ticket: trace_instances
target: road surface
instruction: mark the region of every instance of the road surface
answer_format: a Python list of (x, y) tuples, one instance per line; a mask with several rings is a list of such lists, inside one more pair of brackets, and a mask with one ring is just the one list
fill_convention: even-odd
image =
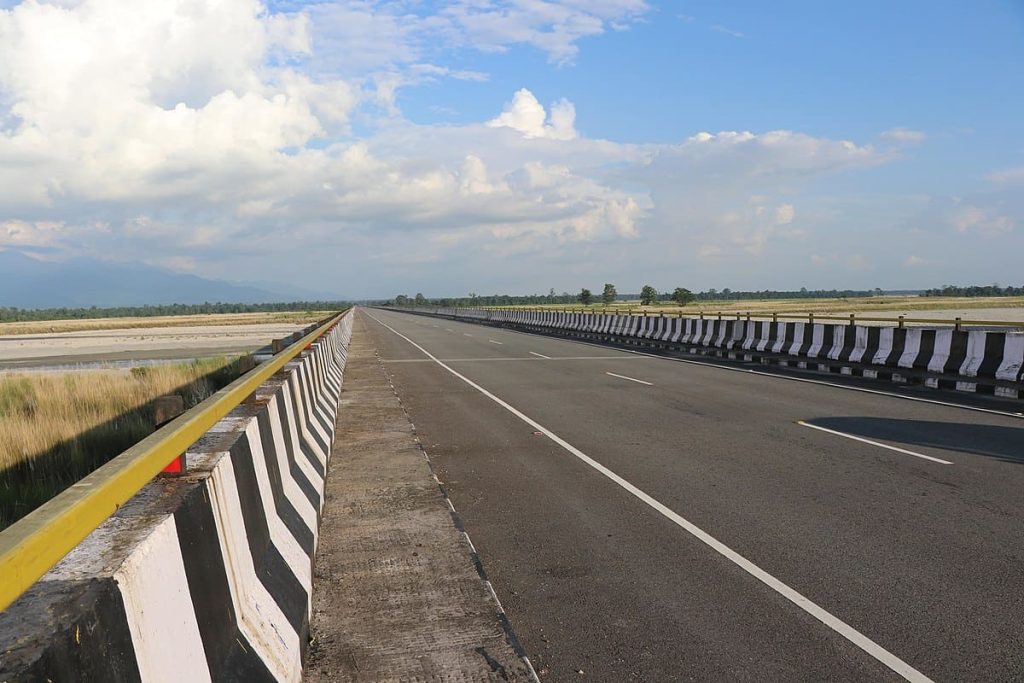
[(515, 628), (543, 681), (862, 681), (911, 680), (1006, 681), (1024, 679), (1024, 426), (1019, 404), (1006, 402), (1006, 412), (958, 407), (955, 394), (929, 393), (935, 402), (908, 400), (880, 383), (874, 392), (687, 363), (495, 328), (372, 309), (360, 312), (367, 329)]

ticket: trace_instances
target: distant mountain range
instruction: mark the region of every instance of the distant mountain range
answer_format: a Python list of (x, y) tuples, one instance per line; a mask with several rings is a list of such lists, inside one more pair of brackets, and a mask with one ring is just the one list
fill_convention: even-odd
[(194, 304), (209, 302), (240, 303), (283, 302), (305, 300), (329, 300), (338, 298), (329, 294), (300, 290), (272, 283), (246, 284), (205, 278), (149, 266), (105, 262), (97, 260), (81, 258), (60, 262), (42, 261), (15, 251), (0, 251), (0, 307), (34, 308), (139, 306), (177, 303)]

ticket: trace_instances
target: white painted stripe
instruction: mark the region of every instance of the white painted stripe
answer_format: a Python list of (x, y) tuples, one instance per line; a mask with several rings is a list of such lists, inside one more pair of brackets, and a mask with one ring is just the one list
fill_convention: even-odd
[(838, 436), (893, 451), (942, 464), (950, 465), (955, 464), (949, 461), (934, 457), (875, 441), (857, 436), (822, 427), (802, 421), (798, 421), (797, 424), (802, 426), (829, 433)]
[(463, 333), (463, 336), (470, 337), (474, 336), (473, 335), (468, 333)]
[(127, 558), (113, 576), (122, 598), (140, 676), (143, 683), (154, 683), (171, 680), (203, 682), (212, 680), (188, 585), (173, 516), (167, 516)]
[(491, 343), (500, 345), (504, 343), (502, 342), (491, 339), (487, 340)]
[(475, 389), (535, 429), (543, 433), (564, 449), (621, 487), (733, 563), (819, 621), (907, 680), (916, 683), (930, 683), (931, 679), (801, 594), (762, 569), (620, 476), (591, 458), (531, 418), (527, 416), (506, 402), (438, 360), (424, 348), (412, 340), (371, 315), (374, 320), (421, 351), (450, 373)]
[(302, 672), (300, 641), (298, 635), (256, 574), (246, 534), (237, 485), (230, 458), (221, 458), (206, 483), (213, 510), (232, 603), (238, 627), (277, 681), (300, 681)]
[(453, 332), (455, 331), (449, 328), (443, 328), (448, 332)]
[[(301, 517), (313, 536), (315, 545), (318, 534), (318, 511), (296, 482), (290, 467), (290, 461), (284, 439), (283, 422), (285, 418), (278, 409), (276, 398), (272, 397), (266, 407), (268, 411), (275, 456), (282, 483), (282, 490), (285, 497)], [(309, 479), (311, 472), (315, 474), (307, 459), (299, 452), (295, 461), (297, 466), (314, 486), (320, 483), (319, 478)], [(301, 467), (304, 461), (306, 468)], [(277, 391), (283, 391), (280, 386)]]
[(540, 358), (546, 359), (550, 359), (550, 357), (542, 354), (531, 351), (529, 353)]
[[(274, 496), (260, 437), (259, 427), (256, 418), (252, 418), (245, 431), (252, 457), (258, 490), (265, 513), (271, 541), (308, 595), (311, 589), (312, 569), (310, 558), (284, 523), (279, 514)], [(312, 607), (307, 601), (307, 611)]]
[(638, 383), (649, 386), (653, 386), (653, 383), (638, 379), (606, 371), (605, 374), (614, 377)]

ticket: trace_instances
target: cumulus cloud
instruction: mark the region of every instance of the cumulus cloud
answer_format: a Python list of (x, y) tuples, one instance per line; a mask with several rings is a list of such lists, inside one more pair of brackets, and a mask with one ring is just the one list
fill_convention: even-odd
[[(245, 276), (279, 266), (312, 274), (322, 258), (324, 273), (342, 272), (330, 259), (351, 259), (351, 267), (371, 265), (389, 278), (397, 264), (442, 268), (453, 277), (490, 263), (478, 276), (493, 277), (495, 260), (528, 253), (531, 259), (581, 259), (580, 269), (624, 254), (677, 271), (679, 259), (698, 255), (719, 262), (767, 258), (813, 235), (814, 221), (802, 192), (818, 178), (886, 162), (892, 153), (866, 145), (783, 130), (700, 132), (672, 144), (624, 143), (588, 138), (576, 131), (576, 109), (567, 99), (545, 106), (525, 87), (474, 124), (423, 126), (406, 119), (397, 106), (400, 89), (443, 79), (483, 80), (487, 74), (443, 65), (434, 43), (498, 51), (520, 44), (543, 50), (554, 63), (573, 58), (580, 38), (629, 24), (649, 8), (640, 0), (478, 0), (450, 3), (440, 12), (411, 11), (408, 3), (351, 2), (315, 5), (275, 14), (255, 0), (195, 3), (184, 0), (142, 0), (128, 7), (118, 0), (84, 0), (74, 3), (25, 3), (0, 13), (0, 247), (161, 263), (197, 271), (225, 267), (217, 276)], [(964, 232), (999, 226), (997, 213), (967, 221)]]
[(570, 140), (578, 137), (574, 127), (575, 119), (575, 108), (572, 103), (564, 99), (554, 103), (551, 108), (550, 117), (533, 93), (524, 88), (516, 92), (511, 102), (506, 104), (504, 111), (486, 124), (491, 127), (505, 127), (514, 129), (531, 138), (549, 138), (559, 140)]

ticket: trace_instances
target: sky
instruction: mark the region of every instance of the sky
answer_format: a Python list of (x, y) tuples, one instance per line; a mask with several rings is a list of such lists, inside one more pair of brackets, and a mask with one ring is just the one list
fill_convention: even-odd
[(225, 280), (276, 282), (352, 298), (573, 291), (612, 282), (624, 293), (650, 283), (660, 290), (844, 288), (918, 289), (949, 284), (1024, 284), (1024, 0), (860, 2), (631, 0), (360, 0), (308, 3), (289, 0), (0, 0), (0, 247), (54, 262), (80, 257), (136, 263)]

